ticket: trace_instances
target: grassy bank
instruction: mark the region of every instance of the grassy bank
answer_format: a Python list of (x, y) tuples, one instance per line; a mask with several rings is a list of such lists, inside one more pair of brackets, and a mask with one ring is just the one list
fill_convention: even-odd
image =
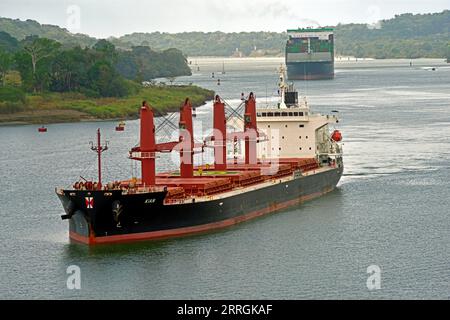
[(154, 109), (160, 113), (164, 113), (172, 111), (178, 111), (185, 98), (189, 97), (193, 106), (197, 107), (212, 99), (215, 92), (195, 86), (154, 86), (150, 87), (142, 88), (138, 94), (123, 98), (90, 98), (78, 93), (48, 93), (37, 95), (28, 95), (26, 98), (25, 107), (20, 108), (17, 112), (0, 113), (0, 124), (13, 123), (45, 123), (68, 122), (95, 120), (120, 119), (134, 119), (138, 117), (139, 107), (143, 100), (147, 100)]

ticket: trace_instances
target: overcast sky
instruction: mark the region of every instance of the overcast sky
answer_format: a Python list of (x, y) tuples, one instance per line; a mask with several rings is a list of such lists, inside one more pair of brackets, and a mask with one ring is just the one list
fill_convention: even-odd
[(450, 0), (282, 0), (94, 0), (0, 0), (0, 16), (9, 18), (32, 19), (42, 23), (59, 25), (73, 32), (85, 33), (98, 38), (128, 34), (134, 32), (148, 32), (219, 31), (229, 32), (250, 31), (280, 31), (301, 26), (328, 25), (353, 22), (374, 23), (381, 19), (391, 18), (396, 14), (409, 12), (414, 13), (424, 13), (439, 12), (445, 9), (450, 9)]

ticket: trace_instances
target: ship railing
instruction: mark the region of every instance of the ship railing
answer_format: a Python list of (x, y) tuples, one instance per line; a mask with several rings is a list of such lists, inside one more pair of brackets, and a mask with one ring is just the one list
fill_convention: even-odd
[(140, 194), (147, 193), (160, 192), (165, 191), (165, 188), (163, 187), (131, 187), (127, 189), (122, 189), (122, 194)]
[(132, 159), (153, 159), (156, 157), (156, 153), (154, 152), (144, 152), (136, 151), (134, 152), (130, 152), (130, 154), (129, 158)]
[(164, 202), (164, 204), (169, 205), (183, 204), (187, 203), (191, 203), (193, 202), (192, 199), (165, 199)]

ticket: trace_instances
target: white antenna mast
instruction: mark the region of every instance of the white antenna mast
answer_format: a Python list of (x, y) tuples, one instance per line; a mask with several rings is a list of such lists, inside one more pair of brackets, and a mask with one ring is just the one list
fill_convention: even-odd
[(285, 103), (285, 93), (287, 86), (285, 81), (286, 75), (286, 67), (285, 69), (282, 63), (279, 70), (280, 78), (279, 87), (281, 95), (281, 101), (279, 105), (279, 108), (282, 109), (286, 109), (287, 107)]

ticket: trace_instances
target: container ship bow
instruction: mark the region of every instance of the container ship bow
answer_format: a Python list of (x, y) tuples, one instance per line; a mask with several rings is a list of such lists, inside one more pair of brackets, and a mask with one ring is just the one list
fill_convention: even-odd
[[(69, 221), (69, 235), (72, 240), (90, 245), (160, 239), (183, 236), (223, 228), (289, 207), (332, 191), (336, 186), (343, 172), (340, 131), (329, 132), (329, 124), (338, 123), (337, 115), (323, 115), (311, 113), (306, 103), (298, 103), (298, 94), (286, 85), (281, 75), (281, 100), (276, 106), (256, 109), (256, 97), (251, 93), (242, 103), (243, 114), (237, 114), (238, 107), (234, 112), (241, 122), (241, 130), (232, 132), (227, 125), (226, 103), (217, 95), (213, 104), (213, 134), (199, 143), (194, 142), (191, 104), (187, 98), (180, 110), (179, 131), (179, 141), (156, 143), (154, 115), (151, 107), (144, 102), (140, 110), (140, 145), (129, 152), (129, 158), (141, 162), (141, 177), (123, 181), (103, 184), (101, 174), (101, 154), (108, 147), (101, 145), (100, 134), (98, 130), (97, 145), (91, 147), (98, 155), (98, 181), (77, 181), (70, 189), (55, 189), (65, 211), (61, 219)], [(178, 152), (180, 157), (180, 168), (175, 172), (155, 173), (157, 154), (163, 152)], [(206, 147), (214, 151), (214, 164), (194, 166), (193, 159), (195, 153), (202, 152)], [(242, 143), (243, 157), (227, 159), (227, 145)], [(270, 138), (277, 135), (280, 139)]]
[(287, 31), (289, 38), (286, 45), (285, 59), (288, 71), (288, 76), (289, 80), (311, 80), (334, 79), (334, 29), (329, 27), (325, 28), (312, 28), (289, 30)]

